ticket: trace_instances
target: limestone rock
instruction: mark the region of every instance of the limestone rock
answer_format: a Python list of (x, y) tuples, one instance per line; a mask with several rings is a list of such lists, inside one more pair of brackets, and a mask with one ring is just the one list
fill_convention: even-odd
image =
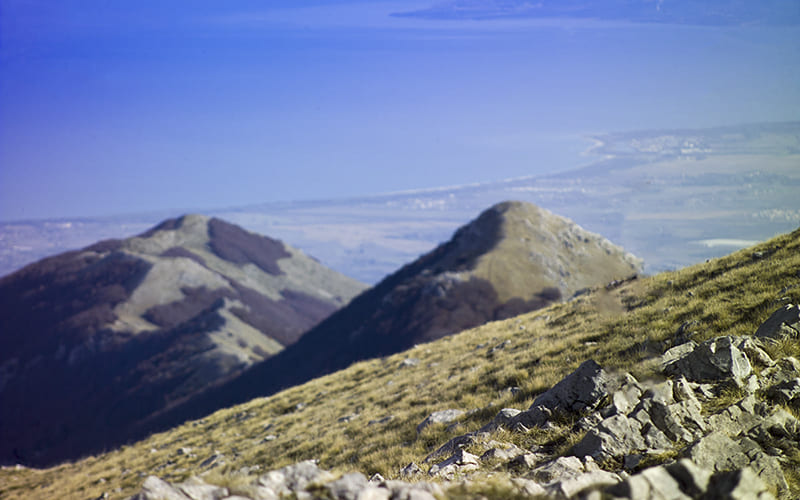
[(522, 411), (514, 408), (503, 408), (494, 418), (492, 421), (481, 428), (479, 432), (493, 432), (499, 428), (512, 429), (517, 422), (516, 418), (522, 413)]
[(479, 461), (478, 457), (465, 451), (461, 448), (449, 458), (444, 461), (434, 465), (429, 471), (429, 475), (434, 476), (447, 477), (451, 477), (458, 473), (463, 473), (473, 471), (479, 469)]
[(569, 456), (558, 458), (538, 467), (531, 472), (530, 477), (540, 483), (547, 483), (559, 478), (572, 477), (585, 472), (584, 466), (580, 459), (574, 456)]
[(494, 441), (487, 444), (492, 447), (490, 448), (480, 456), (480, 461), (485, 462), (495, 460), (504, 461), (506, 462), (516, 457), (524, 454), (525, 450), (511, 443), (502, 443)]
[(452, 438), (446, 443), (430, 454), (422, 461), (425, 463), (430, 463), (442, 457), (452, 455), (454, 454), (463, 448), (485, 440), (490, 435), (480, 431), (476, 433), (469, 433)]
[(590, 430), (582, 440), (574, 446), (571, 452), (576, 455), (583, 456), (590, 456), (596, 459), (603, 460), (616, 457), (620, 457), (635, 452), (644, 450), (647, 446), (642, 435), (642, 424), (636, 420), (623, 415), (615, 415), (604, 420), (594, 429)]
[(666, 370), (667, 367), (676, 361), (684, 357), (693, 351), (697, 347), (697, 343), (693, 341), (690, 341), (676, 346), (666, 351), (659, 359), (662, 371)]
[(511, 479), (511, 483), (517, 488), (519, 489), (522, 494), (528, 497), (536, 497), (545, 496), (547, 492), (544, 487), (539, 484), (535, 481), (530, 479), (516, 477)]
[(761, 478), (782, 491), (789, 490), (781, 466), (777, 459), (766, 454), (754, 440), (745, 437), (735, 440), (720, 431), (714, 431), (691, 445), (685, 452), (686, 456), (691, 459), (700, 467), (717, 472), (737, 470), (750, 466)]
[(741, 500), (773, 500), (775, 498), (758, 475), (748, 468), (745, 469), (718, 474), (712, 478), (707, 498), (716, 499)]
[(800, 377), (800, 361), (793, 357), (784, 357), (779, 360), (773, 365), (763, 370), (760, 375), (762, 388), (767, 388), (795, 378)]
[(352, 473), (344, 475), (338, 479), (325, 484), (325, 488), (333, 499), (338, 500), (388, 500), (390, 497), (390, 491), (384, 488), (380, 488), (370, 484), (366, 477), (360, 473)]
[(417, 433), (421, 433), (427, 427), (434, 424), (449, 424), (454, 422), (465, 413), (463, 410), (457, 409), (449, 409), (433, 412), (416, 427)]
[(780, 402), (793, 403), (800, 400), (800, 378), (795, 378), (793, 379), (784, 381), (768, 388), (765, 392), (767, 396)]
[(268, 498), (272, 498), (287, 495), (294, 491), (304, 490), (309, 484), (328, 481), (333, 478), (329, 472), (319, 469), (316, 462), (312, 460), (308, 460), (276, 470), (268, 472), (259, 477), (256, 483), (256, 490), (258, 494)]
[(141, 493), (133, 497), (133, 500), (189, 500), (189, 497), (165, 481), (155, 476), (149, 476), (143, 484)]
[(527, 427), (540, 426), (545, 422), (555, 413), (568, 413), (585, 411), (595, 409), (612, 390), (615, 380), (607, 373), (594, 360), (588, 360), (580, 365), (576, 370), (567, 376), (550, 389), (536, 398), (530, 408), (517, 416), (515, 420)]
[(787, 304), (773, 313), (755, 332), (755, 337), (764, 337), (780, 339), (781, 338), (796, 338), (800, 337), (800, 309), (797, 305)]
[(413, 478), (423, 474), (422, 470), (415, 462), (411, 462), (400, 470), (399, 474), (401, 478)]
[(545, 486), (546, 492), (558, 498), (572, 498), (584, 491), (591, 489), (596, 489), (620, 483), (621, 479), (619, 475), (603, 470), (597, 470), (584, 473), (568, 478), (557, 480)]
[(770, 356), (759, 346), (757, 341), (750, 337), (743, 337), (737, 344), (737, 348), (744, 352), (748, 359), (754, 363), (767, 367), (771, 366), (775, 363)]
[(751, 365), (743, 352), (736, 347), (736, 339), (728, 336), (711, 339), (698, 345), (690, 352), (665, 365), (664, 372), (670, 375), (684, 376), (689, 380), (697, 382), (718, 381), (729, 379), (736, 381), (743, 381), (752, 371)]

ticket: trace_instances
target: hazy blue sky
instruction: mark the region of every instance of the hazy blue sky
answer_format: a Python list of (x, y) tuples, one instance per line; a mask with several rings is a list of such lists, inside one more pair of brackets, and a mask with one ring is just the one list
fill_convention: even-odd
[(213, 208), (271, 201), (338, 197), (484, 181), (562, 170), (588, 161), (577, 154), (588, 145), (579, 138), (585, 133), (648, 128), (693, 127), (800, 119), (800, 1), (741, 2), (722, 0), (707, 3), (724, 16), (710, 17), (685, 0), (644, 0), (628, 13), (619, 1), (565, 3), (592, 5), (565, 18), (557, 7), (532, 12), (529, 2), (474, 0), (462, 2), (350, 0), (286, 1), (0, 0), (0, 220), (110, 214), (170, 208)]

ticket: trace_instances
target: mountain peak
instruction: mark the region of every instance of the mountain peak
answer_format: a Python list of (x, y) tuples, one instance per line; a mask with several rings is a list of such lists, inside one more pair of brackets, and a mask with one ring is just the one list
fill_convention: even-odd
[[(38, 465), (120, 441), (134, 423), (226, 380), (295, 342), (303, 333), (358, 294), (365, 287), (282, 242), (249, 232), (223, 220), (192, 214), (165, 221), (137, 237), (107, 241), (40, 261), (0, 280), (0, 356), (0, 366), (12, 367), (0, 374), (0, 397), (5, 403), (0, 410), (0, 462), (12, 459)], [(43, 423), (40, 429), (25, 426), (23, 420), (30, 417)], [(82, 406), (66, 410), (72, 397), (81, 398)], [(39, 396), (30, 399), (31, 390)]]
[(604, 284), (639, 273), (641, 261), (599, 236), (584, 230), (572, 222), (528, 203), (511, 201), (491, 206), (471, 222), (457, 230), (450, 240), (389, 276), (303, 335), (295, 344), (210, 394), (202, 401), (180, 408), (156, 424), (161, 427), (203, 414), (223, 406), (270, 394), (275, 391), (339, 369), (359, 360), (395, 353), (419, 343), (431, 341), (490, 321), (503, 319), (541, 308), (570, 296), (580, 289)]

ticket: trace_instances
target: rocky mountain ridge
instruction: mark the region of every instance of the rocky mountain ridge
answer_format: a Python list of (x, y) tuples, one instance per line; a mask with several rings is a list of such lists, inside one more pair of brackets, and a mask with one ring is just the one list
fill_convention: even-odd
[[(179, 484), (170, 484), (151, 475), (133, 500), (154, 500), (166, 498), (200, 500), (223, 499), (332, 498), (338, 500), (411, 498), (429, 500), (436, 498), (463, 498), (474, 482), (487, 480), (485, 471), (512, 471), (501, 498), (606, 499), (652, 500), (663, 499), (759, 499), (790, 498), (791, 492), (783, 471), (797, 466), (800, 420), (780, 405), (800, 406), (800, 361), (790, 356), (774, 359), (767, 353), (783, 342), (800, 342), (800, 308), (790, 304), (776, 311), (751, 337), (716, 337), (699, 344), (683, 338), (656, 360), (666, 380), (640, 382), (629, 373), (611, 374), (591, 359), (536, 399), (528, 410), (503, 409), (479, 431), (454, 437), (422, 461), (428, 472), (413, 462), (397, 473), (406, 480), (386, 480), (378, 474), (369, 479), (358, 472), (338, 477), (308, 461), (269, 472), (239, 487), (235, 496), (226, 488), (211, 485), (196, 477)], [(539, 446), (526, 450), (501, 439), (505, 432), (528, 433), (566, 419), (585, 435), (561, 456), (551, 447)], [(728, 406), (708, 409), (709, 403), (723, 393), (736, 394)], [(459, 415), (452, 413), (445, 423), (456, 421)], [(465, 449), (483, 449), (480, 457)]]
[[(709, 498), (757, 498), (764, 490), (743, 492), (736, 487), (760, 484), (752, 470), (737, 470), (744, 457), (768, 461), (760, 453), (778, 459), (792, 498), (800, 494), (800, 464), (790, 418), (784, 426), (768, 427), (771, 439), (749, 424), (751, 374), (700, 382), (690, 381), (699, 374), (663, 372), (669, 349), (686, 345), (685, 352), (670, 352), (670, 362), (687, 356), (692, 365), (710, 352), (733, 353), (730, 359), (742, 359), (728, 344), (743, 352), (758, 382), (752, 416), (764, 423), (767, 415), (800, 417), (796, 402), (776, 398), (780, 391), (791, 389), (771, 380), (770, 370), (792, 372), (784, 358), (800, 359), (800, 342), (793, 338), (792, 321), (779, 328), (789, 334), (777, 340), (758, 339), (774, 310), (800, 301), (800, 230), (725, 257), (677, 271), (592, 288), (564, 303), (466, 331), (383, 358), (369, 360), (265, 398), (258, 398), (93, 457), (40, 471), (21, 467), (0, 467), (0, 497), (12, 499), (47, 498), (125, 498), (142, 492), (143, 483), (163, 483), (147, 476), (157, 476), (182, 492), (205, 489), (219, 496), (255, 497), (254, 486), (263, 483), (280, 496), (294, 490), (297, 497), (338, 498), (348, 490), (354, 499), (369, 476), (379, 491), (364, 492), (364, 498), (414, 498), (427, 483), (436, 483), (437, 498), (526, 498), (538, 494), (579, 486), (587, 472), (625, 482), (638, 492), (655, 481), (674, 486), (675, 498), (698, 497), (702, 492), (685, 489), (693, 476)], [(715, 436), (707, 444), (722, 443), (737, 471), (715, 472), (697, 464), (687, 465), (689, 443), (680, 437), (674, 441), (667, 430), (696, 441), (693, 404), (685, 395), (687, 386), (700, 404), (705, 437), (720, 429), (734, 445)], [(599, 460), (574, 457), (569, 453), (595, 429), (603, 444), (606, 430), (621, 430), (631, 434), (614, 442), (625, 442), (622, 459)], [(556, 393), (570, 394), (569, 374), (575, 372), (607, 381), (595, 385), (610, 394), (593, 405), (593, 398), (574, 392), (585, 409)], [(333, 472), (309, 488), (292, 486), (295, 464), (318, 458), (318, 468)], [(554, 411), (542, 426), (482, 428), (523, 415), (534, 422), (560, 403), (564, 411)], [(660, 439), (656, 430), (665, 435), (672, 447), (655, 454), (645, 452)], [(749, 428), (745, 433), (722, 427), (720, 422), (735, 420)], [(612, 491), (585, 492), (591, 498), (611, 498)], [(771, 362), (748, 345), (755, 341)], [(632, 408), (623, 402), (628, 393), (634, 401)]]
[(641, 261), (604, 238), (584, 230), (574, 223), (529, 203), (511, 201), (495, 205), (484, 211), (473, 221), (457, 230), (451, 239), (392, 274), (303, 335), (295, 344), (228, 383), (154, 421), (150, 429), (164, 429), (215, 410), (269, 394), (343, 368), (357, 361), (400, 352), (416, 344), (429, 342), (492, 321), (508, 318), (558, 302), (585, 288), (613, 280), (629, 278), (641, 270)]
[(132, 424), (224, 381), (295, 342), (303, 332), (347, 302), (365, 286), (328, 269), (296, 249), (272, 239), (250, 233), (224, 221), (197, 215), (189, 215), (166, 221), (139, 236), (122, 240), (110, 240), (40, 261), (0, 280), (0, 399), (0, 461), (43, 465), (124, 442)]

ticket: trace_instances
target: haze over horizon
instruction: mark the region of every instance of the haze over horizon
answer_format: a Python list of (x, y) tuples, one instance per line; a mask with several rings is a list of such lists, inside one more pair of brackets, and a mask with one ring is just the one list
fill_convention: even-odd
[(224, 207), (275, 201), (346, 197), (487, 181), (566, 170), (586, 163), (584, 134), (623, 130), (706, 127), (754, 122), (789, 121), (800, 118), (799, 6), (788, 2), (713, 2), (707, 11), (687, 9), (686, 1), (643, 2), (623, 8), (614, 1), (575, 4), (571, 17), (546, 1), (539, 11), (516, 1), (330, 1), (224, 2), (133, 2), (0, 0), (0, 220), (106, 215), (186, 207)]

